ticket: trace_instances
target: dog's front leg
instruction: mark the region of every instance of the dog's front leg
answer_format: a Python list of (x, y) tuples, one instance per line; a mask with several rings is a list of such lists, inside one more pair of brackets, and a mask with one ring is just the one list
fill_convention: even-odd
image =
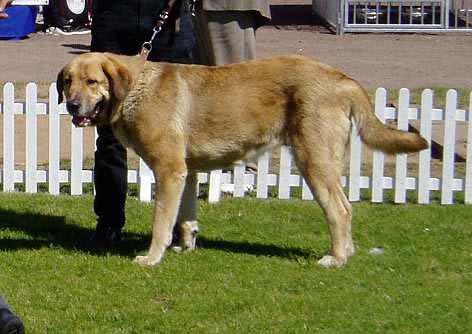
[(154, 172), (156, 180), (156, 195), (154, 213), (154, 217), (152, 233), (152, 240), (148, 254), (144, 256), (137, 256), (135, 260), (138, 264), (151, 266), (160, 262), (163, 257), (165, 250), (170, 246), (172, 239), (172, 232), (174, 227), (182, 193), (185, 185), (185, 181), (187, 174), (184, 164), (180, 164), (180, 168), (175, 162), (164, 167), (158, 166), (154, 167)]

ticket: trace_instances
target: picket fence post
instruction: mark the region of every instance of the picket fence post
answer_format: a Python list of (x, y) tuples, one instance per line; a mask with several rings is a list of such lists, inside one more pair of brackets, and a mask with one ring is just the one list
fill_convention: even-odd
[(78, 195), (82, 194), (82, 180), (83, 158), (83, 129), (75, 127), (71, 122), (70, 126), (71, 132), (71, 175), (70, 179), (71, 187), (71, 195)]
[[(384, 168), (385, 156), (383, 152), (379, 151), (374, 151), (373, 154), (372, 179), (372, 197), (371, 201), (377, 203), (383, 202), (384, 174)], [(385, 88), (377, 88), (375, 96), (375, 113), (381, 122), (385, 123), (385, 110), (387, 102), (387, 92)]]
[(348, 180), (349, 184), (349, 195), (348, 197), (350, 201), (359, 201), (360, 199), (361, 166), (362, 150), (362, 143), (358, 131), (357, 127), (354, 122), (352, 125), (352, 130), (350, 136), (350, 141), (351, 145), (350, 152), (350, 161), (349, 176)]
[(418, 203), (422, 204), (426, 204), (430, 203), (430, 193), (431, 157), (431, 147), (432, 125), (433, 99), (433, 91), (427, 89), (422, 92), (420, 122), (420, 134), (425, 138), (429, 145), (429, 147), (419, 153), (418, 189)]
[(49, 158), (48, 177), (49, 193), (55, 195), (59, 195), (60, 191), (60, 180), (59, 176), (60, 164), (60, 120), (58, 100), (58, 95), (55, 82), (49, 87), (49, 108), (48, 112), (49, 116), (49, 137), (48, 148)]
[(245, 173), (246, 167), (244, 164), (240, 164), (235, 166), (233, 170), (234, 172), (234, 189), (233, 196), (236, 197), (244, 197), (246, 190), (246, 177)]
[(302, 200), (312, 200), (314, 199), (314, 195), (308, 185), (306, 181), (302, 178)]
[(465, 204), (472, 204), (472, 91), (469, 97), (469, 107), (467, 121), (468, 119), (467, 142), (467, 148), (466, 168), (465, 191)]
[(269, 161), (271, 156), (269, 152), (265, 152), (258, 160), (257, 181), (256, 188), (257, 198), (268, 198), (269, 172)]
[(25, 180), (25, 189), (27, 193), (37, 193), (37, 128), (37, 86), (33, 83), (28, 83), (26, 87), (26, 157)]
[(455, 139), (456, 114), (457, 106), (457, 92), (454, 90), (448, 90), (446, 98), (446, 105), (444, 119), (445, 124), (444, 127), (444, 145), (442, 170), (441, 189), (441, 204), (453, 204), (453, 189), (454, 167)]
[(3, 176), (2, 180), (3, 184), (3, 191), (6, 192), (14, 191), (15, 185), (15, 157), (14, 153), (15, 143), (15, 89), (13, 83), (6, 83), (3, 88)]
[(139, 162), (139, 171), (138, 175), (139, 187), (139, 199), (142, 201), (147, 202), (151, 201), (152, 197), (152, 188), (153, 174), (151, 170), (144, 161), (140, 157)]
[(209, 191), (208, 200), (211, 203), (219, 202), (221, 194), (222, 174), (222, 170), (215, 170), (210, 172), (209, 183), (209, 188), (208, 193)]
[(281, 146), (280, 149), (279, 177), (278, 196), (279, 199), (290, 199), (290, 184), (291, 166), (292, 168), (291, 159), (291, 149), (287, 146)]
[[(406, 188), (407, 166), (407, 155), (403, 153), (404, 154), (397, 154), (396, 157), (395, 184), (395, 203), (406, 203)], [(397, 119), (398, 129), (406, 131), (408, 130), (408, 114), (410, 97), (410, 93), (408, 89), (403, 88), (399, 91), (398, 114)]]

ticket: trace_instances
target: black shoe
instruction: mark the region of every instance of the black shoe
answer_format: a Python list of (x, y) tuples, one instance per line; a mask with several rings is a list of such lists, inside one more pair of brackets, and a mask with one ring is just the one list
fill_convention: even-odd
[(0, 309), (0, 334), (24, 334), (24, 326), (20, 318), (13, 314), (10, 310), (6, 309)]
[(105, 223), (99, 221), (97, 225), (96, 230), (92, 236), (90, 240), (94, 247), (98, 249), (111, 249), (117, 247), (121, 241), (122, 235), (121, 228), (119, 227), (111, 226)]

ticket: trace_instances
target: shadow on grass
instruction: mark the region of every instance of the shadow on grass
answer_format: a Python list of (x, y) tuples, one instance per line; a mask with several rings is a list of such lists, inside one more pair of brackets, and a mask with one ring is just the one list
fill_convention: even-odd
[[(55, 247), (88, 253), (95, 255), (104, 255), (108, 252), (96, 248), (89, 240), (94, 230), (79, 226), (67, 221), (63, 216), (44, 215), (32, 213), (20, 213), (12, 211), (0, 210), (0, 229), (14, 231), (19, 231), (28, 234), (32, 239), (0, 239), (0, 250), (39, 249), (45, 247)], [(123, 242), (117, 247), (108, 253), (111, 253), (127, 257), (133, 257), (147, 247), (148, 239), (145, 235), (133, 233), (125, 233), (123, 237)]]
[[(7, 238), (0, 240), (0, 250), (40, 249), (46, 247), (77, 251), (99, 256), (107, 254), (113, 254), (132, 258), (147, 249), (150, 236), (136, 233), (124, 233), (122, 242), (114, 250), (106, 251), (95, 248), (89, 241), (94, 229), (85, 228), (67, 221), (66, 217), (62, 216), (44, 215), (32, 213), (20, 213), (12, 211), (0, 210), (0, 229), (25, 233), (33, 239), (17, 238), (13, 239)], [(318, 257), (318, 254), (298, 248), (277, 246), (257, 243), (228, 241), (200, 236), (198, 240), (199, 248), (220, 250), (233, 253), (241, 253), (259, 256), (277, 257), (290, 259), (299, 258), (309, 258)]]
[(308, 259), (309, 258), (321, 258), (320, 254), (317, 254), (311, 251), (293, 247), (282, 247), (277, 245), (246, 242), (229, 241), (218, 239), (211, 239), (201, 236), (198, 239), (198, 247), (202, 249), (211, 249), (220, 250), (233, 253), (238, 253), (249, 254), (257, 256), (275, 257), (291, 259), (302, 258)]

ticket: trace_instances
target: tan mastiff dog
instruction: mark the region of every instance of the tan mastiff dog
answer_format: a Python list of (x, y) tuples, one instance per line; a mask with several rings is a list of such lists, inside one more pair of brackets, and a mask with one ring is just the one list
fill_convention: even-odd
[(165, 250), (170, 246), (173, 227), (177, 223), (182, 235), (181, 247), (193, 249), (192, 232), (196, 222), (196, 202), (197, 172), (230, 167), (237, 163), (254, 159), (266, 150), (282, 144), (291, 146), (297, 166), (325, 213), (331, 236), (331, 251), (318, 262), (325, 267), (341, 267), (355, 251), (351, 235), (351, 206), (342, 189), (341, 176), (344, 156), (349, 143), (351, 127), (355, 123), (363, 142), (372, 148), (388, 153), (414, 152), (427, 148), (427, 142), (419, 135), (389, 128), (375, 117), (368, 95), (357, 82), (331, 67), (301, 56), (285, 56), (217, 67), (148, 62), (143, 64), (139, 57), (120, 56), (104, 53), (87, 53), (74, 58), (58, 75), (57, 87), (61, 98), (65, 96), (68, 110), (76, 127), (110, 123), (116, 136), (125, 145), (136, 151), (153, 171), (157, 182), (152, 239), (148, 254), (134, 259), (138, 264), (155, 265), (162, 260)]

